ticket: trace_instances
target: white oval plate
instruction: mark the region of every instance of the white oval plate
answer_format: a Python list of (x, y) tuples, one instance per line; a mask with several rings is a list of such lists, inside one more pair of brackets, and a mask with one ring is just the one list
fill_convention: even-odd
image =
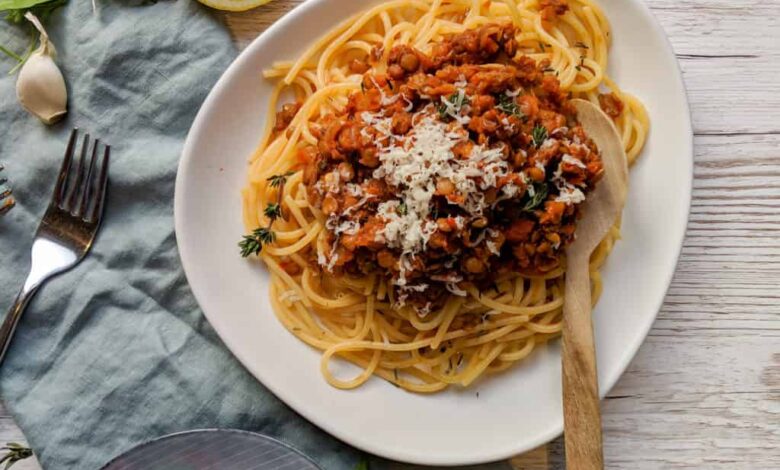
[[(245, 186), (248, 156), (255, 150), (265, 119), (271, 83), (263, 80), (260, 72), (274, 61), (293, 59), (322, 34), (350, 15), (368, 6), (365, 0), (309, 0), (277, 22), (240, 55), (215, 86), (199, 112), (186, 142), (176, 183), (175, 206), (176, 233), (184, 269), (199, 304), (224, 342), (252, 374), (288, 405), (327, 432), (367, 452), (402, 461), (435, 465), (475, 464), (509, 458), (551, 440), (562, 431), (560, 359), (558, 343), (542, 348), (523, 364), (466, 390), (455, 389), (431, 396), (409, 394), (377, 378), (355, 391), (343, 391), (330, 387), (319, 374), (320, 354), (291, 336), (276, 320), (267, 298), (268, 277), (261, 265), (240, 258), (236, 245), (245, 230), (242, 224), (240, 190)], [(690, 202), (692, 178), (692, 133), (688, 106), (677, 60), (658, 23), (640, 0), (600, 0), (614, 28), (611, 74), (625, 90), (636, 94), (647, 104), (653, 127), (646, 150), (632, 172), (623, 234), (604, 271), (605, 292), (594, 314), (600, 383), (603, 395), (615, 384), (649, 331), (671, 281), (684, 236)]]

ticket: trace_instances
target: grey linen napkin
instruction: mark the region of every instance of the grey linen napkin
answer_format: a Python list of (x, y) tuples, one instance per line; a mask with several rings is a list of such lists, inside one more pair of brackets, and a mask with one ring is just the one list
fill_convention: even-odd
[[(205, 8), (190, 0), (143, 5), (99, 1), (99, 16), (92, 14), (90, 2), (73, 0), (48, 23), (70, 91), (70, 113), (66, 121), (49, 129), (19, 108), (15, 96), (15, 76), (4, 75), (13, 63), (0, 61), (0, 159), (15, 191), (18, 206), (0, 221), (0, 309), (4, 315), (28, 271), (31, 237), (47, 204), (70, 128), (77, 126), (113, 144), (111, 186), (105, 222), (90, 256), (79, 267), (45, 286), (28, 308), (0, 374), (0, 394), (46, 469), (97, 469), (118, 453), (156, 436), (188, 429), (214, 427), (237, 428), (266, 433), (298, 447), (328, 469), (352, 469), (360, 455), (308, 423), (279, 402), (239, 365), (209, 327), (189, 290), (177, 254), (172, 217), (175, 173), (183, 141), (202, 100), (236, 54), (226, 28)], [(27, 40), (22, 29), (1, 24), (0, 42), (22, 51)]]

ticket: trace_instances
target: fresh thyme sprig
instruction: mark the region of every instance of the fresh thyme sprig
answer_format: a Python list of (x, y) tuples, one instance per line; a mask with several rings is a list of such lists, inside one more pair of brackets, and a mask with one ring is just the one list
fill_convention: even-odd
[(268, 178), (267, 180), (272, 188), (278, 188), (286, 183), (288, 178), (294, 174), (294, 171), (289, 171), (281, 175), (275, 175)]
[(530, 190), (528, 194), (529, 198), (522, 210), (525, 212), (532, 212), (542, 204), (547, 198), (549, 190), (547, 184), (541, 183), (533, 183), (533, 197)]
[(512, 97), (503, 94), (498, 97), (499, 104), (495, 107), (504, 113), (518, 117), (519, 119), (523, 119), (525, 116), (519, 106)]
[(545, 127), (540, 125), (536, 125), (532, 132), (533, 143), (537, 148), (541, 147), (543, 143), (547, 140), (548, 136), (548, 132)]
[(0, 460), (0, 464), (5, 463), (4, 469), (8, 469), (17, 462), (28, 458), (32, 456), (33, 452), (31, 449), (20, 444), (11, 442), (12, 443), (7, 443), (5, 447), (0, 448), (0, 450), (8, 451)]
[(276, 237), (275, 233), (268, 228), (262, 227), (255, 230), (252, 234), (243, 236), (243, 240), (239, 244), (242, 257), (248, 257), (253, 254), (256, 255), (260, 253), (264, 245), (272, 243), (275, 241)]
[(452, 108), (443, 102), (437, 105), (437, 110), (443, 120), (454, 113), (455, 115), (459, 114), (464, 106), (470, 104), (469, 98), (462, 92), (456, 92), (448, 97), (446, 101), (452, 105)]
[(269, 203), (264, 210), (265, 216), (272, 221), (282, 216), (282, 212), (281, 205), (278, 203)]
[(269, 219), (269, 223), (267, 227), (261, 227), (255, 230), (250, 235), (244, 235), (242, 239), (238, 244), (241, 252), (241, 256), (246, 258), (252, 255), (258, 255), (262, 250), (263, 246), (276, 242), (276, 234), (272, 230), (273, 225), (276, 220), (284, 217), (281, 203), (284, 192), (284, 187), (289, 177), (293, 175), (293, 170), (280, 175), (275, 175), (268, 178), (269, 186), (277, 190), (277, 201), (267, 205), (263, 211), (265, 216)]

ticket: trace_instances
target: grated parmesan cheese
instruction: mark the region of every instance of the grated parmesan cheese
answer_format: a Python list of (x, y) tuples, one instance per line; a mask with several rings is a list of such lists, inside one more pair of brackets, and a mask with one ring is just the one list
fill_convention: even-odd
[(338, 240), (334, 241), (334, 242), (329, 255), (330, 260), (326, 263), (325, 267), (327, 271), (332, 273), (335, 266), (339, 259), (339, 255), (335, 253), (338, 245)]
[(381, 104), (384, 106), (388, 106), (394, 104), (400, 97), (400, 95), (395, 95), (391, 97), (388, 97), (373, 76), (369, 75), (370, 79), (376, 88), (379, 92), (381, 97)]
[(523, 88), (521, 87), (514, 91), (512, 91), (506, 90), (505, 93), (506, 96), (512, 98), (514, 98), (518, 96), (523, 92)]
[(499, 236), (500, 232), (497, 231), (491, 228), (487, 229), (487, 234), (492, 238), (486, 242), (486, 246), (491, 253), (497, 256), (500, 255), (500, 251), (497, 245), (494, 240)]
[(576, 158), (568, 154), (564, 154), (562, 158), (562, 163), (565, 163), (576, 166), (580, 168), (585, 169), (587, 168), (585, 164), (583, 162)]
[(560, 195), (554, 201), (561, 202), (568, 204), (579, 204), (585, 201), (585, 195), (580, 189), (573, 186), (567, 183), (563, 188), (559, 188), (560, 190)]
[(354, 183), (348, 183), (345, 188), (348, 194), (349, 194), (355, 197), (360, 197), (362, 196), (364, 192), (362, 186), (359, 185)]
[[(468, 116), (461, 115), (461, 111), (468, 111), (469, 107), (465, 104), (459, 107), (447, 97), (441, 96), (440, 100), (445, 109), (444, 114), (452, 118), (462, 125), (465, 126), (469, 124), (472, 119)], [(466, 97), (465, 90), (461, 88), (458, 91), (458, 103), (464, 103)]]
[[(376, 130), (380, 134), (382, 138), (394, 139), (398, 137), (392, 133), (392, 118), (381, 116), (383, 115), (367, 112), (361, 113), (361, 118), (366, 125)], [(367, 126), (361, 129), (361, 136), (368, 140), (373, 140), (375, 136), (369, 135)]]
[(407, 285), (402, 287), (402, 290), (407, 291), (419, 292), (418, 293), (424, 292), (428, 289), (429, 285), (424, 283), (416, 285)]
[(417, 311), (418, 317), (423, 318), (430, 314), (432, 310), (432, 302), (428, 302), (421, 308), (417, 309)]
[[(480, 145), (475, 146), (467, 159), (457, 159), (452, 151), (454, 146), (468, 139), (468, 132), (449, 130), (449, 126), (428, 115), (421, 118), (410, 135), (402, 142), (394, 142), (379, 149), (380, 166), (373, 173), (374, 178), (383, 179), (390, 185), (398, 188), (404, 204), (399, 200), (386, 201), (378, 206), (378, 213), (385, 221), (385, 227), (376, 234), (377, 241), (401, 250), (400, 275), (396, 285), (406, 286), (406, 272), (412, 270), (411, 259), (426, 248), (428, 241), (438, 228), (436, 222), (430, 215), (430, 204), (436, 192), (436, 184), (442, 178), (452, 182), (463, 201), (459, 205), (471, 215), (480, 216), (488, 206), (483, 191), (497, 186), (498, 179), (509, 174), (510, 170), (508, 163), (503, 160), (502, 148), (490, 149)], [(510, 198), (520, 190), (515, 185), (506, 185), (503, 191)], [(379, 122), (374, 116), (363, 115), (364, 121), (375, 127)], [(465, 225), (465, 218), (457, 217), (456, 223), (460, 229)]]
[(461, 297), (465, 297), (469, 294), (467, 292), (459, 288), (456, 283), (452, 282), (446, 284), (446, 289), (453, 294)]
[(401, 98), (407, 103), (407, 106), (403, 109), (407, 112), (411, 112), (412, 111), (414, 107), (414, 103), (407, 98), (406, 97), (405, 95), (401, 94), (400, 93)]
[[(499, 188), (499, 182), (513, 172), (510, 164), (504, 160), (504, 147), (491, 148), (486, 145), (472, 145), (470, 154), (464, 158), (455, 156), (453, 149), (458, 145), (469, 141), (467, 106), (464, 102), (466, 82), (464, 77), (456, 83), (457, 95), (451, 99), (441, 97), (441, 112), (451, 117), (452, 122), (442, 122), (433, 103), (414, 114), (412, 130), (404, 136), (393, 134), (392, 120), (381, 113), (362, 112), (359, 117), (367, 126), (360, 131), (364, 138), (376, 141), (380, 165), (372, 173), (373, 178), (384, 181), (398, 197), (380, 203), (376, 210), (385, 225), (376, 234), (376, 241), (400, 252), (398, 278), (393, 280), (393, 284), (399, 287), (399, 301), (403, 302), (410, 292), (423, 292), (428, 288), (427, 284), (412, 285), (406, 276), (413, 270), (416, 257), (427, 249), (428, 241), (439, 228), (431, 212), (431, 204), (437, 193), (437, 184), (444, 180), (452, 183), (455, 192), (447, 197), (447, 203), (458, 206), (467, 214), (455, 217), (455, 225), (461, 230), (469, 219), (482, 216), (491, 205), (486, 202), (485, 191)], [(534, 190), (526, 174), (519, 172), (522, 182), (505, 184), (501, 186), (496, 202), (517, 197), (528, 188), (529, 195), (534, 196)], [(559, 164), (557, 175), (560, 194), (557, 200), (575, 204), (585, 199), (582, 191), (566, 183), (561, 176)], [(359, 222), (328, 219), (327, 228), (336, 235), (357, 233), (360, 228)], [(345, 185), (345, 192), (355, 197), (363, 197), (356, 205), (349, 208), (345, 214), (366, 203), (370, 197), (359, 185)], [(478, 243), (485, 241), (486, 248), (494, 255), (500, 255), (500, 250), (492, 231), (481, 232)], [(402, 99), (407, 103), (407, 111), (413, 110), (413, 103), (401, 94), (388, 98), (379, 86), (383, 105)], [(467, 292), (458, 286), (459, 279), (448, 279), (445, 284), (448, 291), (459, 296), (467, 296)], [(335, 244), (329, 257), (320, 255), (319, 262), (330, 270), (337, 261)], [(562, 160), (568, 164), (584, 165), (570, 155)], [(541, 147), (550, 148), (559, 140), (548, 138)], [(542, 160), (534, 165), (547, 176), (547, 172)], [(517, 96), (522, 90), (507, 92), (507, 96)], [(504, 118), (503, 125), (510, 128), (513, 124)], [(454, 265), (453, 261), (444, 264), (450, 269)], [(566, 128), (559, 128), (553, 133), (564, 132)]]
[[(553, 181), (556, 185), (560, 193), (558, 197), (554, 201), (566, 204), (579, 204), (585, 201), (586, 198), (584, 193), (579, 189), (567, 182), (562, 176), (562, 165), (564, 162), (569, 163), (577, 162), (580, 166), (585, 167), (580, 161), (569, 155), (564, 155), (562, 161), (558, 166), (553, 175)], [(572, 161), (567, 161), (567, 157)]]

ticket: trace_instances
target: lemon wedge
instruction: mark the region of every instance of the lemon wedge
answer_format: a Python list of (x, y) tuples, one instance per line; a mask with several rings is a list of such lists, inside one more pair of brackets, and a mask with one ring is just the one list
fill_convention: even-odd
[(239, 12), (255, 8), (261, 6), (270, 2), (272, 0), (197, 0), (201, 3), (218, 10)]

